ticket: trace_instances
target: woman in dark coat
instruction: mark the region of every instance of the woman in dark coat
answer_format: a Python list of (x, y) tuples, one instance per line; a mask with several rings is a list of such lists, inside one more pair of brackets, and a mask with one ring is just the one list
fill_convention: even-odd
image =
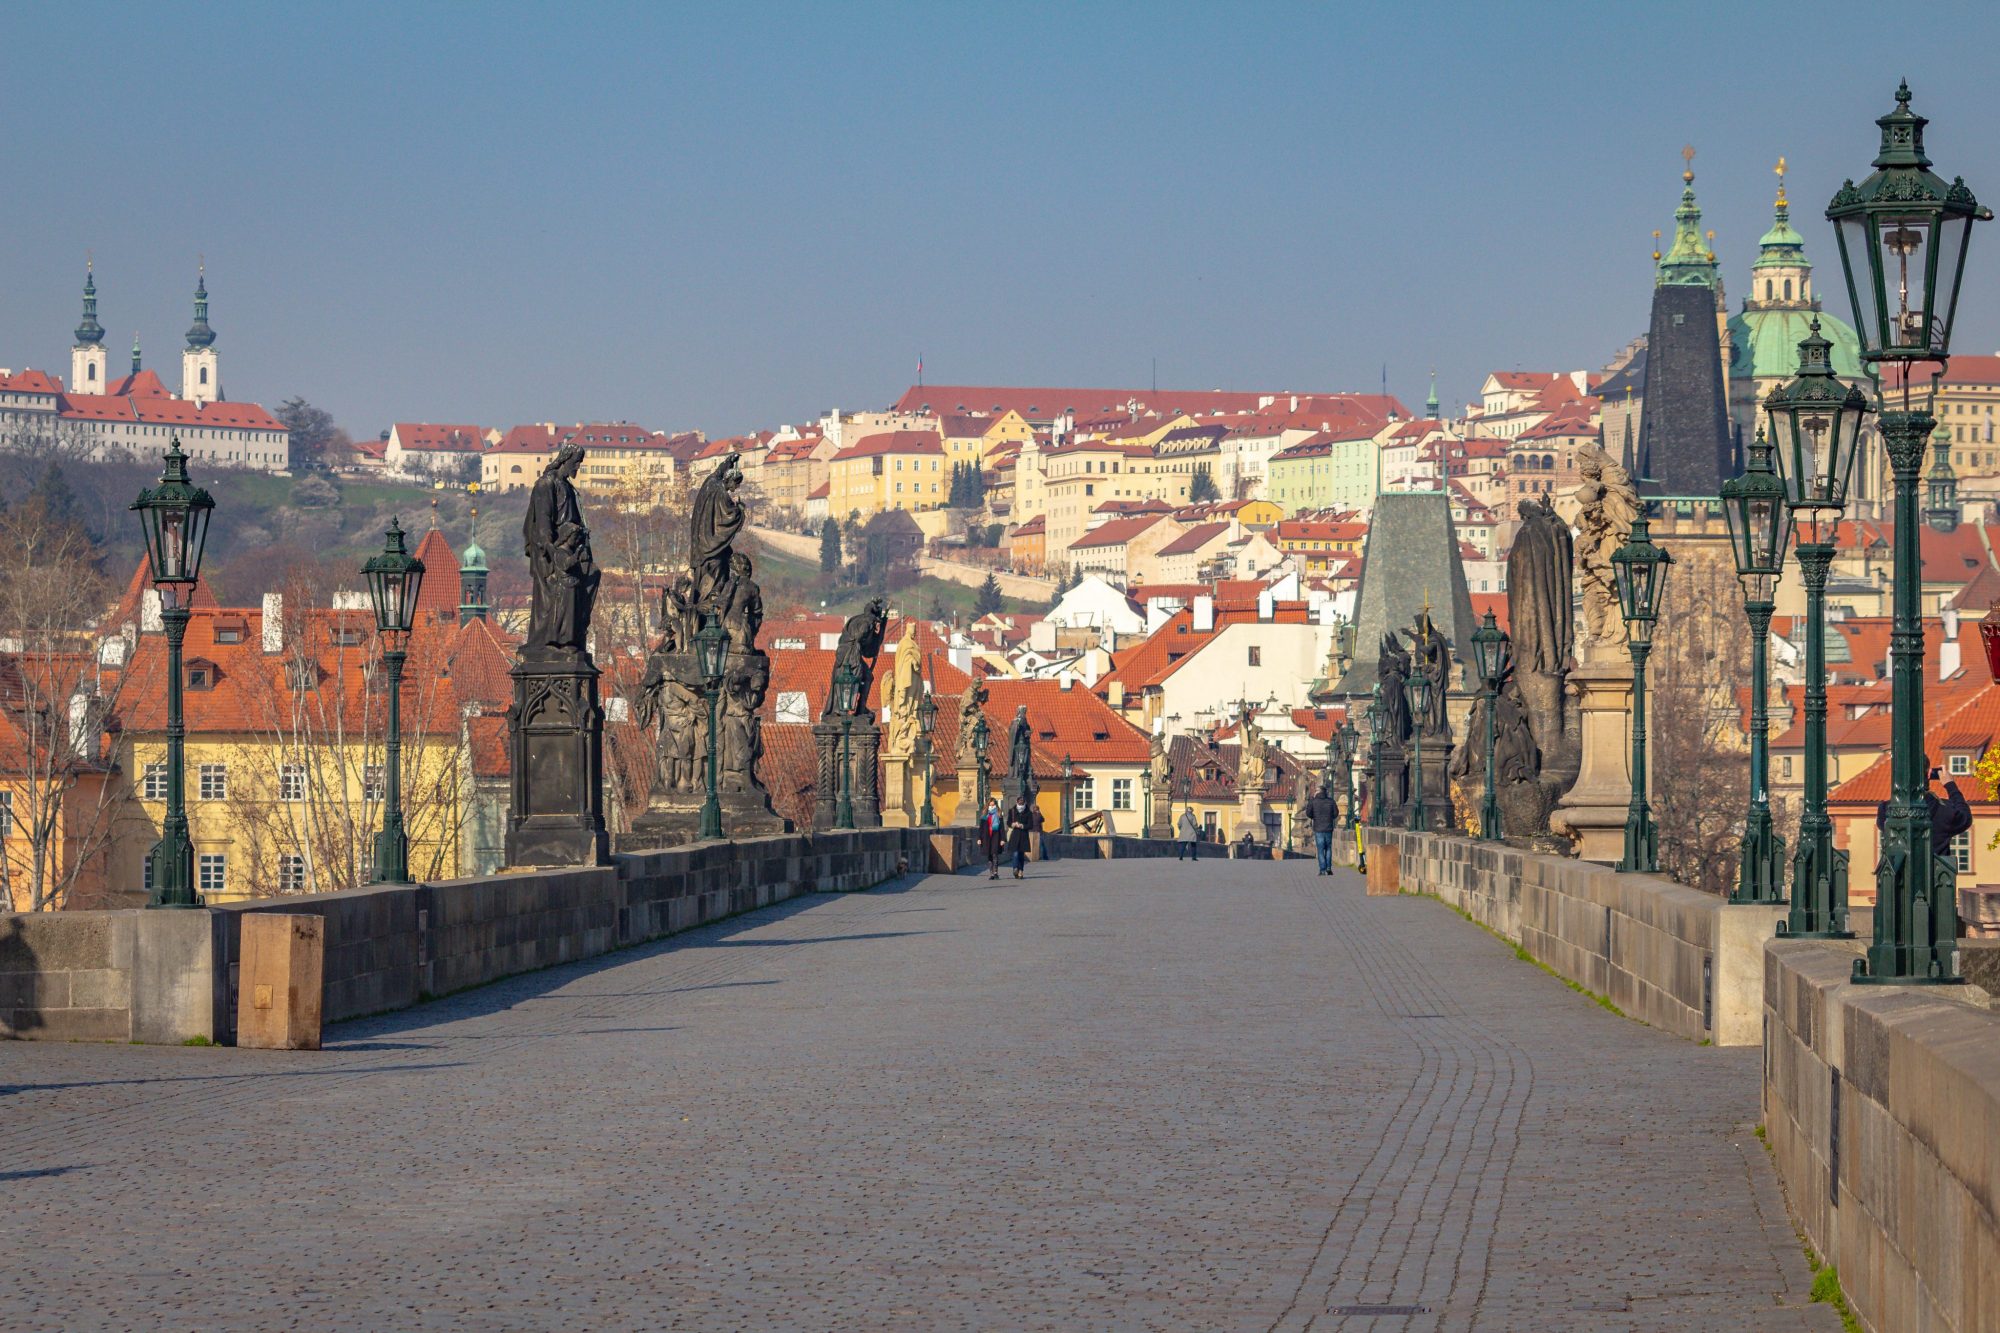
[(1019, 796), (1006, 813), (1007, 846), (1014, 859), (1013, 873), (1016, 879), (1023, 878), (1029, 847), (1029, 836), (1038, 822), (1038, 813), (1024, 796)]

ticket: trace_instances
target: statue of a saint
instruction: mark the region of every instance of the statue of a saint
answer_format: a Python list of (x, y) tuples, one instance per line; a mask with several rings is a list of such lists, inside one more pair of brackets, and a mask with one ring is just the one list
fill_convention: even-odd
[(1412, 730), (1406, 685), (1411, 667), (1411, 656), (1403, 651), (1399, 640), (1393, 631), (1384, 635), (1378, 652), (1378, 675), (1381, 689), (1380, 698), (1383, 719), (1382, 738), (1386, 745), (1399, 749), (1409, 740)]
[(594, 561), (573, 481), (585, 453), (581, 447), (566, 444), (558, 451), (532, 487), (524, 527), (524, 542), (532, 583), (530, 618), (524, 647), (583, 651), (587, 645), (592, 609), (600, 577)]
[(1577, 578), (1581, 581), (1584, 624), (1579, 640), (1580, 655), (1586, 658), (1607, 654), (1622, 636), (1612, 555), (1628, 539), (1632, 524), (1641, 509), (1636, 489), (1624, 467), (1610, 458), (1600, 445), (1589, 445), (1580, 451), (1578, 468), (1584, 479), (1571, 493), (1578, 506), (1575, 550)]
[(1245, 706), (1240, 713), (1237, 783), (1239, 793), (1261, 792), (1266, 782), (1269, 760), (1265, 742), (1252, 714)]
[(731, 453), (704, 481), (695, 496), (689, 528), (690, 540), (689, 568), (694, 582), (694, 604), (703, 607), (712, 601), (730, 574), (733, 538), (742, 530), (747, 518), (746, 508), (736, 494), (743, 481), (739, 458)]
[(977, 767), (977, 757), (973, 740), (976, 724), (983, 715), (989, 692), (982, 679), (974, 677), (962, 695), (958, 722), (956, 768), (968, 771)]
[(1149, 734), (1149, 770), (1152, 787), (1156, 793), (1167, 793), (1170, 787), (1169, 741), (1164, 728), (1163, 721)]
[(1572, 588), (1573, 542), (1569, 526), (1558, 517), (1546, 496), (1538, 500), (1526, 500), (1519, 503), (1520, 525), (1507, 559), (1508, 625), (1516, 669), (1526, 674), (1554, 675), (1564, 670), (1572, 651), (1573, 631)]
[(1426, 606), (1416, 618), (1409, 636), (1411, 641), (1412, 669), (1430, 682), (1424, 714), (1414, 719), (1414, 724), (1420, 727), (1425, 738), (1449, 737), (1446, 696), (1450, 681), (1450, 648), (1447, 640), (1438, 632)]
[(1010, 726), (1009, 739), (1009, 773), (1013, 790), (1023, 792), (1034, 790), (1032, 770), (1032, 728), (1025, 705), (1020, 705)]
[(893, 666), (884, 683), (883, 704), (887, 714), (881, 752), (885, 757), (908, 759), (914, 756), (920, 730), (919, 709), (924, 693), (922, 673), (923, 653), (917, 641), (915, 618), (904, 618), (903, 633), (896, 646)]
[(767, 659), (756, 657), (730, 672), (725, 679), (719, 728), (718, 785), (719, 790), (735, 792), (762, 790), (756, 771), (764, 752), (759, 708), (768, 685)]
[[(835, 677), (845, 667), (854, 674), (858, 685), (854, 717), (869, 712), (868, 699), (876, 658), (880, 651), (886, 628), (886, 609), (882, 598), (875, 598), (846, 622), (836, 647), (833, 668)], [(822, 715), (822, 720), (840, 720), (834, 709), (832, 693), (829, 689), (827, 705)]]
[(718, 596), (723, 625), (728, 634), (730, 649), (740, 655), (756, 651), (755, 639), (763, 621), (763, 604), (759, 585), (752, 579), (752, 561), (744, 553), (731, 553), (729, 577)]
[(694, 651), (694, 634), (698, 628), (698, 617), (692, 605), (692, 582), (684, 572), (670, 580), (662, 587), (659, 617), (661, 637), (652, 650), (656, 654), (674, 654)]

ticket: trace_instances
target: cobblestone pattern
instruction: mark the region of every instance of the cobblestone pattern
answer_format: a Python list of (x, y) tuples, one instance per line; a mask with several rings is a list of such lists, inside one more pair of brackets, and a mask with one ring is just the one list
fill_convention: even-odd
[(1187, 866), (1117, 861), (1035, 864), (1027, 881), (935, 876), (860, 895), (804, 898), (610, 958), (519, 977), (413, 1010), (331, 1028), (325, 1053), (0, 1044), (0, 1101), (9, 1131), (4, 1187), (15, 1252), (0, 1279), (0, 1326), (12, 1329), (146, 1328), (763, 1329), (1834, 1329), (1830, 1310), (1802, 1307), (1807, 1272), (1763, 1154), (1747, 1131), (1758, 1100), (1758, 1052), (1703, 1049), (1614, 1017), (1428, 899), (1364, 899), (1356, 876), (1315, 877), (1308, 862)]

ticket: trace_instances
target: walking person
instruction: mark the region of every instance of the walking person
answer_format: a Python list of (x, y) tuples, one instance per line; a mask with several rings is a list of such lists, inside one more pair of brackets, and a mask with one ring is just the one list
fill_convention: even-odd
[(1016, 879), (1023, 878), (1030, 845), (1030, 835), (1038, 821), (1038, 813), (1024, 795), (1018, 796), (1015, 803), (1006, 813), (1006, 830), (1007, 846), (1013, 857), (1013, 874)]
[(1005, 821), (997, 797), (989, 796), (987, 808), (982, 812), (979, 822), (979, 843), (989, 863), (989, 879), (997, 879), (1004, 836)]
[(1306, 805), (1306, 813), (1310, 821), (1316, 847), (1319, 875), (1330, 875), (1332, 871), (1332, 845), (1339, 816), (1339, 807), (1328, 786), (1322, 785)]
[(1200, 834), (1199, 828), (1190, 809), (1182, 811), (1178, 821), (1177, 830), (1179, 845), (1177, 860), (1197, 860), (1197, 844)]

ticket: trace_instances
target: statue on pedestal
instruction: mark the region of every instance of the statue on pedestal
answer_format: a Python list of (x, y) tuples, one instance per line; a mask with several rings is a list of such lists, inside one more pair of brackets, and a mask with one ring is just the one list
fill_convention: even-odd
[(918, 711), (924, 692), (922, 673), (922, 652), (917, 642), (915, 618), (904, 618), (903, 633), (896, 646), (892, 669), (884, 683), (882, 700), (886, 715), (882, 753), (885, 758), (907, 761), (914, 756), (920, 729)]
[(1574, 547), (1576, 572), (1582, 584), (1583, 631), (1579, 638), (1579, 659), (1588, 660), (1613, 656), (1623, 640), (1612, 556), (1627, 539), (1641, 504), (1628, 472), (1599, 445), (1589, 445), (1580, 451), (1578, 467), (1584, 481), (1570, 493), (1578, 507), (1577, 536)]
[(746, 508), (736, 494), (743, 481), (739, 457), (732, 453), (705, 479), (695, 498), (690, 519), (690, 552), (689, 567), (694, 593), (694, 604), (705, 609), (721, 600), (717, 594), (730, 575), (734, 540), (747, 521)]
[[(843, 666), (853, 673), (858, 685), (853, 716), (872, 715), (868, 702), (876, 662), (886, 630), (886, 610), (884, 600), (878, 597), (870, 600), (864, 608), (846, 621), (836, 646), (832, 672), (836, 678)], [(838, 720), (831, 690), (821, 720)]]
[(599, 865), (608, 857), (608, 841), (603, 817), (602, 722), (597, 670), (589, 652), (590, 625), (599, 578), (573, 481), (585, 454), (580, 447), (565, 444), (550, 461), (530, 491), (522, 538), (531, 578), (530, 618), (523, 646), (512, 670), (513, 700), (507, 712), (511, 774), (505, 856), (511, 866)]
[(1032, 741), (1033, 731), (1025, 705), (1020, 705), (1010, 726), (1008, 744), (1009, 748), (1008, 795), (1031, 795), (1036, 790), (1032, 770)]
[(982, 678), (973, 678), (963, 694), (959, 713), (955, 767), (962, 771), (977, 769), (977, 756), (974, 745), (974, 732), (977, 722), (983, 715), (990, 693)]

